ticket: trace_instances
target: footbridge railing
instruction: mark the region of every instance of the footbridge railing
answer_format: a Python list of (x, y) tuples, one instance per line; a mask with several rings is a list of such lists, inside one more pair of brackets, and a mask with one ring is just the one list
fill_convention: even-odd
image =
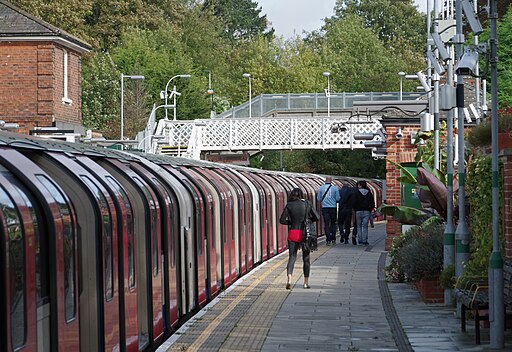
[(153, 151), (157, 153), (166, 153), (199, 159), (201, 152), (212, 151), (249, 151), (299, 149), (346, 149), (365, 148), (364, 141), (356, 139), (357, 135), (365, 134), (367, 143), (370, 139), (377, 143), (384, 139), (381, 125), (378, 119), (371, 119), (364, 117), (351, 117), (347, 116), (325, 117), (274, 117), (215, 119), (210, 119), (187, 121), (160, 120), (157, 129), (157, 134), (164, 136), (165, 144), (159, 144), (159, 148)]

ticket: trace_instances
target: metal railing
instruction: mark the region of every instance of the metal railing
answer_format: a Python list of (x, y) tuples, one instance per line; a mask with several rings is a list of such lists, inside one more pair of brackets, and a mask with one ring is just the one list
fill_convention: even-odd
[[(328, 100), (326, 96), (322, 93), (307, 93), (303, 94), (262, 94), (252, 99), (251, 101), (252, 117), (262, 117), (274, 114), (281, 111), (300, 110), (309, 110), (313, 111), (322, 110), (327, 110)], [(331, 110), (336, 110), (351, 109), (353, 105), (354, 101), (373, 101), (394, 100), (398, 101), (400, 96), (399, 92), (372, 92), (350, 93), (342, 92), (344, 93), (331, 93), (330, 98), (330, 106)], [(249, 117), (249, 101), (232, 108), (216, 116), (215, 119), (234, 118), (244, 118)], [(402, 97), (403, 100), (415, 100), (420, 98), (426, 93), (414, 92), (403, 92)]]

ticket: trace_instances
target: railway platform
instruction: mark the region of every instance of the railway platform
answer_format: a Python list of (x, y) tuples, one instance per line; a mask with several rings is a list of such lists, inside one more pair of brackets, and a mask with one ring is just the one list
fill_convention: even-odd
[[(303, 289), (302, 262), (300, 253), (295, 267), (292, 290), (286, 290), (286, 266), (288, 255), (287, 251), (262, 265), (220, 295), (168, 339), (157, 351), (485, 351), (489, 350), (489, 329), (482, 329), (482, 345), (474, 345), (474, 329), (469, 325), (466, 333), (460, 331), (460, 321), (455, 315), (455, 309), (441, 304), (426, 304), (422, 302), (419, 294), (410, 284), (385, 283), (384, 270), (387, 254), (384, 250), (385, 222), (376, 223), (369, 233), (370, 246), (358, 246), (338, 243), (334, 246), (326, 246), (324, 241), (319, 243), (319, 250), (312, 253), (312, 266), (310, 278), (311, 289)], [(512, 333), (510, 329), (505, 332), (505, 350), (512, 351)]]

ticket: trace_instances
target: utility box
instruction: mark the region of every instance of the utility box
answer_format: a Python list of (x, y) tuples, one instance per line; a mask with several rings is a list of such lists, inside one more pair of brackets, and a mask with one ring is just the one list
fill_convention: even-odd
[[(420, 209), (422, 208), (421, 203), (418, 196), (417, 191), (416, 185), (401, 182), (400, 186), (401, 194), (400, 192), (401, 198), (401, 205), (415, 208)], [(413, 175), (416, 176), (417, 172), (417, 167), (415, 163), (410, 163), (406, 164), (402, 164), (403, 167)], [(401, 172), (401, 176), (405, 176), (402, 170)]]

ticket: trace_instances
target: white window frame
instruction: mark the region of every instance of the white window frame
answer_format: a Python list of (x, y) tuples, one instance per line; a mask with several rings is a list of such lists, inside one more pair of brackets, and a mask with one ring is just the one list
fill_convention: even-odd
[(65, 50), (64, 49), (63, 56), (63, 92), (62, 103), (66, 105), (71, 105), (73, 101), (69, 98), (68, 91), (68, 59), (69, 55), (67, 51)]

